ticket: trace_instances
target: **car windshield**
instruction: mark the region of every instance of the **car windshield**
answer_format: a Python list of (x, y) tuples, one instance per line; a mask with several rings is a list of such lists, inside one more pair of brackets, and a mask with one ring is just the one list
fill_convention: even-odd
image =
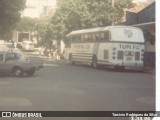
[(16, 57), (19, 59), (25, 59), (25, 56), (19, 53), (16, 53)]

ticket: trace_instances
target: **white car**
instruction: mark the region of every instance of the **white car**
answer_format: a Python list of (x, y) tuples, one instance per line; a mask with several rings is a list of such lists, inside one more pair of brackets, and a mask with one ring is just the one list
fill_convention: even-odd
[(21, 45), (22, 45), (23, 50), (32, 51), (34, 50), (34, 44), (30, 41), (23, 41)]
[(22, 53), (22, 51), (20, 49), (16, 48), (11, 48), (7, 51), (19, 52), (17, 53)]

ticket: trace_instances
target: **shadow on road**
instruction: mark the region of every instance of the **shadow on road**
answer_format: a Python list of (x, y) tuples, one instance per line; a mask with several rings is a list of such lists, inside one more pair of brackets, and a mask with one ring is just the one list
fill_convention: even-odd
[(19, 77), (14, 76), (13, 74), (5, 73), (0, 73), (0, 78), (8, 78), (12, 77), (17, 78), (31, 78), (38, 77), (38, 75), (36, 74), (32, 76), (29, 76), (25, 74), (23, 76)]
[[(155, 74), (155, 72), (151, 70), (141, 70), (127, 69), (118, 69), (110, 68), (102, 66), (101, 66), (97, 68), (93, 68), (92, 66), (84, 64), (79, 64), (71, 65), (69, 62), (68, 65), (70, 65), (74, 67), (74, 66), (77, 67), (75, 66), (81, 67), (85, 67), (86, 68), (98, 70), (112, 72), (127, 73), (133, 73), (148, 74)], [(59, 64), (61, 64), (60, 62)]]

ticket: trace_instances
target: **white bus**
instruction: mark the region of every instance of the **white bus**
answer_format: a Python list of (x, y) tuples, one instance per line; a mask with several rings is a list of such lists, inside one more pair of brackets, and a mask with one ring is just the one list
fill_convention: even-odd
[(138, 28), (126, 26), (111, 26), (107, 27), (104, 27), (89, 29), (74, 31), (69, 34), (68, 35), (71, 45), (71, 49), (69, 55), (69, 59), (73, 64), (77, 62), (85, 63), (89, 63), (94, 67), (96, 68), (100, 65), (112, 66), (116, 68), (121, 68), (132, 67), (141, 68), (143, 67), (144, 47), (144, 39), (142, 30)]

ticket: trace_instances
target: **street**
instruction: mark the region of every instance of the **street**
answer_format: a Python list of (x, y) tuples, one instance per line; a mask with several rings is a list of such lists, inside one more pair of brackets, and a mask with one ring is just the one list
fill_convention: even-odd
[(99, 69), (94, 69), (88, 66), (84, 65), (77, 65), (73, 66), (66, 62), (55, 61), (51, 60), (45, 59), (44, 68), (43, 68), (36, 72), (34, 76), (28, 77), (26, 76), (18, 78), (12, 75), (8, 75), (0, 74), (0, 111), (138, 111), (145, 110), (143, 111), (155, 110), (155, 75), (151, 74), (136, 72), (119, 72), (111, 70)]
[(158, 50), (156, 47), (160, 43), (156, 40), (159, 36), (156, 35), (158, 23), (156, 11), (157, 2), (153, 0), (94, 0), (90, 2), (86, 0), (17, 0), (12, 1), (2, 0), (0, 2), (0, 92), (0, 118), (8, 120), (8, 119), (15, 120), (19, 119), (54, 120), (137, 120), (154, 120), (153, 117), (160, 118), (160, 107), (158, 89), (157, 85), (159, 85), (158, 76), (158, 61), (160, 61), (157, 56)]

